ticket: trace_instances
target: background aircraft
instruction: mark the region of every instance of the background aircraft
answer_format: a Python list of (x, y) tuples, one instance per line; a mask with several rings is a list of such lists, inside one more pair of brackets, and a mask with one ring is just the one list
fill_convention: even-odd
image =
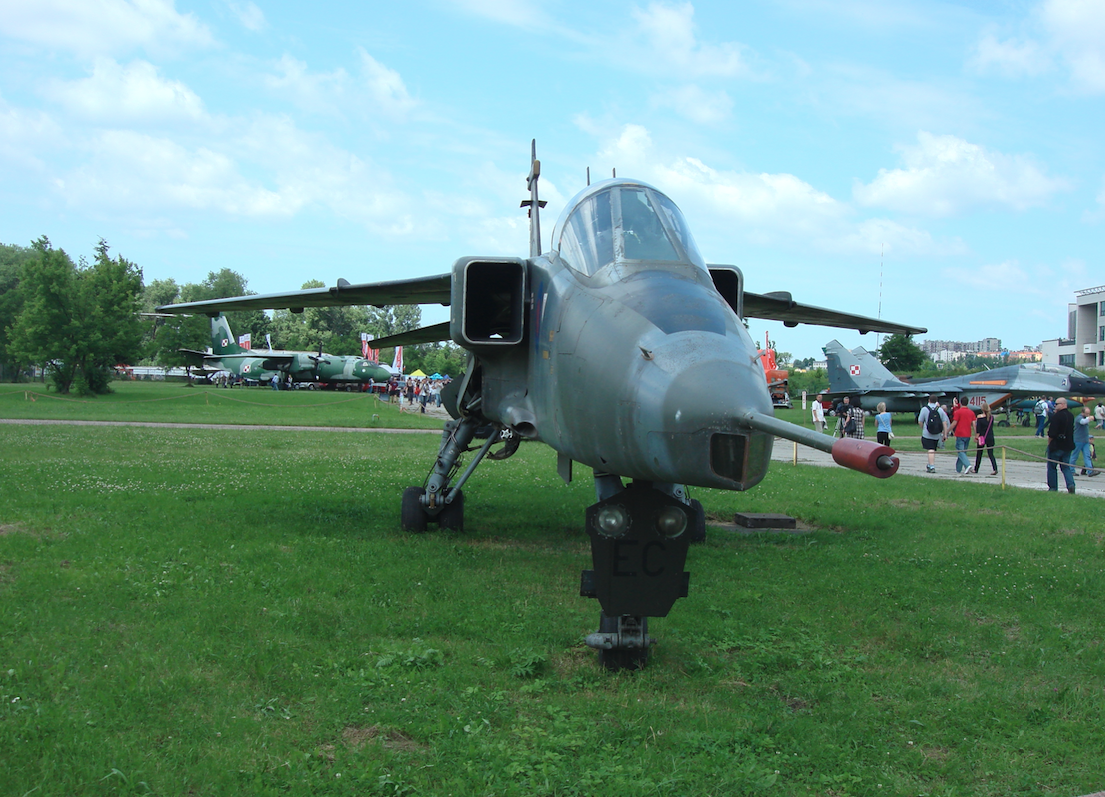
[(873, 355), (860, 346), (850, 351), (834, 339), (824, 347), (828, 365), (829, 396), (858, 395), (863, 410), (875, 410), (879, 402), (885, 402), (890, 412), (918, 412), (931, 394), (958, 398), (977, 410), (985, 400), (994, 409), (999, 409), (1012, 398), (1064, 395), (1073, 396), (1105, 396), (1105, 382), (1065, 366), (1037, 363), (1006, 366), (973, 374), (922, 380), (907, 383), (897, 378)]
[[(168, 306), (161, 311), (218, 313), (224, 310), (365, 304), (434, 303), (451, 306), (451, 321), (376, 341), (382, 347), (451, 339), (470, 353), (467, 370), (442, 398), (452, 417), (424, 486), (404, 490), (400, 518), (405, 529), (423, 532), (432, 521), (445, 530), (463, 528), (463, 486), (494, 444), (505, 443), (493, 456), (507, 459), (523, 440), (542, 441), (558, 452), (558, 475), (570, 482), (575, 462), (591, 469), (598, 501), (587, 509), (585, 529), (591, 540), (593, 568), (582, 572), (580, 594), (597, 598), (601, 606), (599, 631), (587, 638), (607, 667), (642, 667), (648, 652), (647, 617), (666, 616), (677, 599), (686, 595), (690, 576), (683, 571), (690, 539), (705, 535), (705, 517), (701, 504), (688, 496), (687, 485), (734, 490), (750, 489), (765, 478), (775, 434), (831, 453), (839, 464), (880, 477), (891, 476), (899, 466), (892, 449), (867, 440), (838, 440), (774, 418), (760, 357), (741, 320), (744, 316), (878, 331), (916, 333), (917, 328), (796, 303), (789, 293), (746, 294), (738, 267), (706, 265), (680, 211), (668, 197), (645, 183), (616, 178), (588, 186), (569, 202), (553, 231), (552, 248), (542, 253), (538, 189), (540, 163), (533, 155), (529, 177), (530, 257), (462, 257), (443, 275), (355, 286), (341, 279), (335, 287)], [(459, 476), (461, 455), (477, 452)]]
[(296, 382), (323, 383), (332, 386), (344, 385), (347, 389), (371, 382), (384, 383), (391, 377), (391, 371), (364, 358), (297, 351), (267, 350), (250, 350), (238, 345), (226, 319), (221, 314), (211, 318), (211, 353), (183, 350), (205, 368), (228, 371), (236, 376), (268, 382), (275, 373), (289, 376)]

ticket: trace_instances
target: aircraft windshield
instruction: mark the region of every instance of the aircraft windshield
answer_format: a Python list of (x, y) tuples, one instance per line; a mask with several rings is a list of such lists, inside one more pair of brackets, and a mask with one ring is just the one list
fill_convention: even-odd
[(1029, 363), (1022, 366), (1027, 371), (1034, 371), (1042, 373), (1048, 373), (1081, 378), (1089, 378), (1087, 375), (1071, 367), (1060, 365), (1041, 363)]
[(705, 268), (704, 262), (677, 207), (666, 197), (654, 190), (637, 183), (618, 182), (581, 199), (571, 210), (561, 229), (557, 247), (562, 259), (578, 271), (592, 275), (613, 261), (632, 266), (645, 262), (682, 263)]

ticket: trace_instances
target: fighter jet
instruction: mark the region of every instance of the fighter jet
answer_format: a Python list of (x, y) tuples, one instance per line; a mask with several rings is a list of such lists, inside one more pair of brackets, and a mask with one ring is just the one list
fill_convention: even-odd
[(360, 357), (331, 355), (320, 352), (245, 349), (237, 343), (226, 319), (221, 314), (211, 318), (211, 351), (180, 350), (208, 370), (226, 370), (237, 376), (265, 382), (278, 373), (289, 376), (295, 381), (334, 387), (343, 386), (347, 389), (371, 382), (384, 383), (390, 378), (391, 372), (378, 364)]
[[(765, 478), (775, 435), (830, 452), (837, 463), (881, 478), (893, 475), (900, 464), (892, 449), (867, 440), (836, 440), (775, 418), (759, 354), (741, 320), (751, 317), (887, 332), (917, 333), (920, 328), (799, 304), (787, 293), (745, 293), (743, 273), (735, 266), (706, 264), (676, 203), (654, 187), (631, 179), (609, 179), (586, 187), (569, 202), (553, 231), (550, 248), (542, 250), (538, 185), (541, 165), (533, 151), (528, 179), (529, 257), (461, 257), (446, 274), (356, 286), (342, 279), (333, 287), (169, 306), (161, 311), (217, 313), (224, 310), (368, 304), (437, 303), (450, 307), (451, 321), (376, 341), (382, 347), (450, 339), (470, 352), (467, 370), (442, 399), (454, 419), (446, 424), (438, 454), (423, 485), (407, 487), (401, 501), (401, 526), (410, 531), (463, 528), (464, 486), (484, 457), (509, 458), (523, 440), (544, 442), (557, 452), (557, 469), (564, 482), (572, 481), (574, 462), (591, 470), (597, 501), (584, 513), (594, 566), (582, 572), (580, 593), (601, 603), (599, 630), (586, 639), (608, 669), (643, 667), (649, 650), (648, 617), (665, 617), (677, 599), (687, 595), (690, 574), (683, 571), (690, 541), (706, 533), (703, 506), (688, 496), (687, 485), (745, 491)], [(462, 473), (459, 465), (465, 452), (475, 452)]]
[(1012, 399), (1047, 395), (1088, 396), (1105, 396), (1105, 382), (1065, 366), (1037, 363), (1013, 365), (966, 375), (922, 380), (907, 383), (897, 378), (873, 355), (860, 346), (850, 351), (834, 339), (823, 348), (827, 358), (830, 395), (858, 395), (861, 407), (866, 410), (874, 410), (880, 402), (885, 402), (890, 412), (918, 412), (930, 395), (957, 397), (977, 410), (985, 400), (993, 410), (999, 409)]

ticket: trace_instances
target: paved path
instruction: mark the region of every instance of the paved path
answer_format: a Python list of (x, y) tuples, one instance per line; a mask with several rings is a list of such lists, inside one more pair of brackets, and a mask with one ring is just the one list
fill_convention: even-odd
[[(955, 470), (956, 455), (953, 441), (950, 452), (946, 449), (937, 452), (936, 474), (926, 474), (927, 456), (926, 452), (901, 452), (897, 454), (901, 463), (897, 475), (931, 479), (943, 479), (1000, 488), (1002, 484), (1002, 465), (1000, 448), (995, 446), (995, 456), (998, 462), (999, 475), (995, 478), (988, 475), (991, 469), (988, 458), (983, 458), (982, 471), (979, 475), (959, 476)], [(1046, 464), (1042, 461), (1019, 461), (1007, 460), (1005, 464), (1004, 482), (1006, 487), (1012, 487), (1046, 491)], [(1075, 471), (1076, 493), (1099, 498), (1105, 498), (1105, 474), (1096, 477), (1078, 476), (1079, 467)], [(799, 445), (797, 449), (797, 460), (799, 464), (809, 464), (821, 466), (836, 466), (830, 454)], [(793, 462), (795, 446), (789, 441), (777, 438), (773, 447), (772, 460)], [(1021, 450), (1035, 442), (1030, 437), (1022, 444), (1015, 446)], [(1058, 475), (1061, 492), (1066, 493), (1061, 471)], [(974, 446), (970, 451), (970, 462), (974, 465)]]
[[(154, 428), (296, 431), (321, 431), (354, 433), (427, 434), (440, 435), (440, 430), (337, 427), (145, 422), (14, 419), (0, 419), (0, 424), (96, 426), (130, 426)], [(898, 452), (901, 463), (898, 475), (932, 479), (943, 479), (1000, 488), (1003, 482), (1000, 449), (995, 449), (999, 467), (999, 477), (986, 476), (989, 471), (989, 459), (983, 459), (983, 473), (979, 475), (959, 476), (955, 471), (954, 442), (952, 451), (944, 450), (937, 452), (937, 474), (926, 474), (927, 455), (922, 452)], [(1046, 491), (1044, 462), (1007, 461), (1004, 466), (1004, 486)], [(1105, 499), (1105, 474), (1097, 477), (1080, 476), (1075, 470), (1076, 493)], [(828, 467), (838, 467), (829, 454), (801, 445), (797, 445), (797, 463)], [(795, 443), (777, 438), (773, 447), (772, 460), (779, 462), (794, 462)], [(1059, 473), (1060, 491), (1064, 491), (1062, 477)], [(971, 454), (972, 466), (974, 452), (972, 447)]]

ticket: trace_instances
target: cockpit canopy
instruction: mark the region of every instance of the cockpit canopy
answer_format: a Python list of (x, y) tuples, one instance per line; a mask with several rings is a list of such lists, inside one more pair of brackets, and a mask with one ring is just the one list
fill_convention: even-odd
[(680, 211), (671, 200), (654, 188), (641, 182), (613, 179), (592, 185), (576, 196), (569, 204), (554, 230), (553, 247), (570, 267), (587, 275), (593, 275), (608, 264), (617, 262), (633, 268), (644, 263), (689, 264), (705, 269), (705, 263), (697, 248)]

